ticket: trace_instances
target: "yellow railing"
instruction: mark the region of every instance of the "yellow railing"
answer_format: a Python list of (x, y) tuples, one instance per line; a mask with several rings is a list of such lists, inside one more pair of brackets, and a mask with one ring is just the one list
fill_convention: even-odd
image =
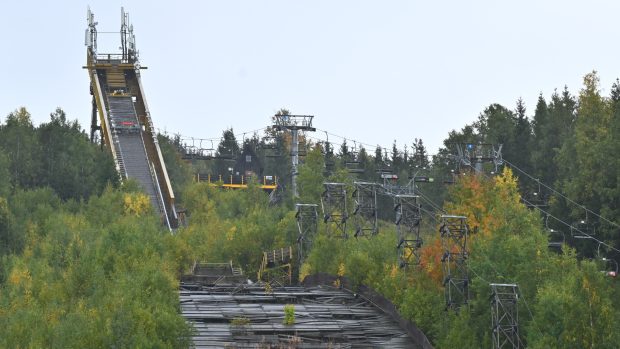
[[(197, 174), (194, 179), (198, 182), (206, 182), (210, 185), (233, 189), (246, 189), (249, 183), (253, 181), (255, 177), (253, 176), (218, 175), (210, 175), (212, 174), (205, 175)], [(263, 176), (259, 182), (259, 187), (266, 190), (273, 190), (277, 188), (277, 176)]]

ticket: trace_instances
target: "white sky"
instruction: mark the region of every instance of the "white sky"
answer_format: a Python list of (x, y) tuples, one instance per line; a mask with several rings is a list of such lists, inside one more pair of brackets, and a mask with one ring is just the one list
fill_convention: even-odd
[[(566, 84), (573, 93), (578, 93), (583, 75), (597, 69), (606, 95), (613, 81), (620, 76), (619, 1), (377, 1), (165, 1), (3, 1), (0, 5), (0, 120), (20, 106), (28, 107), (36, 123), (49, 120), (49, 115), (58, 105), (87, 130), (90, 124), (89, 78), (82, 68), (87, 57), (84, 42), (87, 3), (92, 7), (100, 31), (119, 31), (121, 4), (130, 14), (143, 67), (142, 79), (155, 126), (171, 133), (204, 138), (220, 137), (223, 129), (232, 126), (236, 133), (263, 128), (271, 122), (270, 116), (283, 106), (294, 114), (315, 114), (315, 127), (362, 142), (390, 147), (394, 139), (401, 147), (421, 137), (433, 153), (450, 131), (473, 121), (488, 104), (498, 102), (512, 109), (521, 95), (532, 116), (539, 92), (548, 99), (554, 88), (562, 89)], [(99, 53), (121, 45), (118, 35), (100, 35)]]

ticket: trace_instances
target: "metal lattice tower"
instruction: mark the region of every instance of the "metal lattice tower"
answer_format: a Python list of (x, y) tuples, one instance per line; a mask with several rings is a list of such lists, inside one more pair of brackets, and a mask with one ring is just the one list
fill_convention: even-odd
[(419, 250), (423, 242), (420, 236), (421, 213), (420, 206), (418, 202), (418, 196), (410, 195), (394, 195), (396, 216), (395, 221), (398, 237), (398, 246), (399, 264), (401, 268), (411, 265), (418, 265), (420, 262), (420, 257)]
[(312, 244), (317, 233), (317, 222), (318, 216), (317, 209), (318, 205), (314, 204), (298, 204), (296, 206), (296, 217), (299, 235), (297, 240), (298, 244), (298, 251), (299, 265), (301, 265), (312, 247)]
[(465, 216), (441, 215), (441, 225), (439, 230), (441, 235), (442, 245), (444, 252), (442, 259), (446, 305), (446, 309), (452, 309), (457, 310), (460, 306), (468, 303), (469, 297), (469, 281), (467, 261), (468, 257), (467, 244), (468, 229)]
[(368, 236), (368, 237), (376, 235), (378, 232), (377, 207), (377, 192), (378, 184), (376, 183), (364, 182), (354, 182), (355, 189), (352, 195), (354, 200), (355, 206), (354, 212), (356, 228), (354, 237)]
[(342, 238), (347, 238), (347, 222), (348, 218), (347, 207), (346, 188), (344, 183), (324, 183), (325, 190), (321, 197), (321, 203), (323, 214), (323, 219), (327, 226), (327, 235)]
[(492, 290), (491, 301), (492, 331), (493, 349), (511, 348), (521, 349), (521, 342), (519, 337), (518, 324), (518, 309), (517, 305), (518, 299), (518, 286), (515, 284), (489, 284)]
[(299, 142), (298, 131), (314, 131), (317, 129), (312, 126), (313, 115), (277, 115), (274, 116), (274, 128), (279, 131), (286, 130), (291, 131), (292, 139), (291, 159), (292, 163), (292, 185), (293, 197), (298, 197), (297, 181), (299, 158)]

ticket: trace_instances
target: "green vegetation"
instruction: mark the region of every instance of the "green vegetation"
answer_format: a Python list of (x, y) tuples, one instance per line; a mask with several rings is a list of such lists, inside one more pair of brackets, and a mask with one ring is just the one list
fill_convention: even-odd
[(28, 112), (23, 108), (8, 116), (5, 124), (0, 126), (0, 185), (0, 348), (55, 348), (140, 347), (175, 348), (188, 346), (190, 330), (179, 313), (177, 290), (177, 271), (179, 267), (174, 261), (174, 242), (172, 237), (159, 226), (159, 220), (153, 216), (146, 195), (134, 191), (138, 184), (130, 182), (119, 189), (116, 174), (109, 155), (90, 143), (76, 122), (67, 122), (63, 112), (59, 110), (52, 114), (51, 121), (36, 128), (31, 125)]
[(479, 228), (469, 239), (471, 279), (470, 290), (472, 297), (469, 307), (464, 308), (458, 313), (446, 312), (440, 259), (443, 252), (437, 230), (428, 232), (422, 252), (422, 263), (418, 268), (398, 269), (396, 259), (394, 229), (385, 225), (378, 236), (368, 239), (331, 240), (320, 235), (302, 270), (307, 274), (320, 271), (347, 276), (356, 284), (366, 284), (388, 297), (398, 308), (402, 316), (415, 322), (438, 348), (471, 348), (490, 347), (490, 327), (489, 283), (518, 283), (520, 291), (520, 320), (522, 339), (529, 347), (541, 348), (588, 347), (613, 347), (620, 339), (613, 326), (620, 318), (620, 314), (612, 302), (619, 297), (615, 282), (599, 271), (603, 267), (600, 262), (577, 259), (574, 250), (566, 247), (564, 255), (549, 251), (546, 234), (538, 214), (521, 204), (516, 179), (507, 169), (502, 175), (492, 180), (472, 175), (463, 177), (449, 192), (449, 199), (445, 204), (446, 211), (467, 215), (470, 226)]
[(27, 218), (16, 214), (15, 221), (27, 221), (23, 253), (2, 257), (3, 286), (0, 295), (0, 346), (8, 348), (29, 347), (63, 348), (74, 347), (175, 347), (186, 345), (189, 333), (187, 326), (179, 315), (175, 267), (170, 258), (169, 237), (163, 234), (156, 217), (142, 215), (123, 204), (129, 198), (135, 199), (145, 195), (109, 189), (100, 196), (92, 197), (75, 212), (71, 203), (61, 203), (49, 190), (38, 189), (16, 195), (14, 203), (27, 209)]
[(293, 304), (286, 304), (283, 309), (284, 309), (284, 317), (283, 324), (286, 325), (293, 325), (295, 322), (295, 308)]
[(230, 323), (233, 326), (246, 326), (250, 324), (250, 319), (246, 317), (236, 317), (232, 319)]
[(177, 256), (177, 262), (188, 267), (194, 260), (203, 260), (213, 262), (233, 261), (235, 265), (241, 266), (245, 274), (252, 277), (257, 274), (262, 258), (262, 252), (292, 245), (296, 242), (296, 232), (294, 212), (283, 206), (270, 206), (268, 196), (257, 186), (252, 184), (248, 190), (242, 191), (222, 190), (210, 186), (206, 183), (191, 183), (183, 194), (185, 198), (184, 204), (190, 212), (187, 226), (177, 232), (176, 237), (180, 255)]
[[(420, 184), (423, 194), (451, 214), (465, 215), (473, 232), (469, 239), (470, 303), (458, 312), (446, 312), (441, 264), (442, 249), (436, 222), (424, 215), (421, 265), (404, 270), (397, 267), (396, 240), (391, 199), (380, 198), (379, 234), (373, 238), (328, 239), (325, 224), (319, 221), (319, 232), (303, 265), (297, 266), (299, 279), (319, 271), (347, 277), (355, 286), (366, 284), (392, 300), (404, 318), (414, 321), (438, 348), (486, 348), (491, 346), (489, 283), (518, 283), (521, 341), (530, 348), (614, 348), (620, 341), (617, 325), (620, 321), (618, 281), (601, 273), (609, 267), (600, 257), (620, 260), (620, 256), (588, 239), (574, 239), (569, 228), (525, 206), (520, 198), (536, 194), (547, 199), (549, 212), (570, 225), (583, 219), (599, 239), (619, 248), (618, 216), (620, 204), (620, 80), (612, 86), (610, 97), (602, 97), (596, 74), (587, 74), (578, 97), (565, 90), (553, 93), (548, 103), (541, 94), (531, 119), (527, 117), (525, 105), (519, 99), (514, 110), (495, 104), (486, 107), (475, 122), (449, 134), (436, 158), (427, 159), (423, 142), (417, 139), (401, 151), (395, 143), (389, 152), (377, 146), (374, 152), (358, 147), (360, 180), (381, 182), (376, 170), (389, 166), (405, 185), (410, 175), (434, 176), (436, 182)], [(77, 122), (69, 122), (61, 109), (55, 111), (48, 122), (35, 128), (24, 108), (9, 114), (0, 127), (0, 347), (188, 347), (191, 331), (179, 314), (178, 277), (195, 261), (232, 262), (253, 278), (260, 265), (263, 251), (296, 245), (297, 229), (292, 198), (285, 193), (277, 205), (253, 182), (246, 191), (223, 190), (190, 180), (197, 171), (229, 171), (225, 158), (206, 163), (187, 163), (179, 157), (180, 137), (160, 136), (159, 141), (177, 197), (188, 213), (187, 225), (172, 235), (160, 227), (148, 200), (131, 180), (120, 186), (109, 154), (89, 142)], [(319, 203), (324, 181), (353, 183), (344, 163), (351, 150), (344, 144), (312, 144), (307, 140), (308, 150), (299, 172), (300, 203)], [(461, 174), (453, 186), (441, 185), (450, 168), (446, 163), (450, 143), (504, 143), (504, 158), (514, 165), (493, 176)], [(259, 156), (265, 175), (276, 175), (284, 185), (290, 177), (290, 165), (281, 158), (270, 158), (267, 151), (288, 155), (290, 137), (268, 130), (264, 138), (254, 135), (239, 146), (232, 130), (226, 130), (217, 151), (221, 156), (249, 148)], [(564, 231), (567, 244), (561, 253), (548, 249), (549, 229)], [(541, 186), (524, 172), (566, 193), (568, 197), (612, 221), (606, 221)], [(293, 305), (285, 307), (285, 324), (295, 323)], [(246, 319), (233, 319), (230, 324), (243, 327)], [(436, 211), (424, 201), (425, 209)]]

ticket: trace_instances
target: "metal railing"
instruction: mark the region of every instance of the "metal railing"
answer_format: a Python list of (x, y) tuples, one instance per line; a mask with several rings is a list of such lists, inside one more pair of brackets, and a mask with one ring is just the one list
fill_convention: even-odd
[(149, 163), (149, 170), (150, 170), (153, 181), (153, 185), (156, 190), (156, 194), (158, 199), (159, 199), (158, 204), (159, 202), (159, 213), (164, 216), (167, 228), (171, 230), (172, 228), (166, 211), (165, 204), (161, 190), (159, 186), (159, 183), (157, 175), (153, 165), (150, 161)]
[[(196, 179), (198, 182), (205, 181), (210, 184), (216, 184), (217, 182), (221, 182), (225, 185), (235, 185), (246, 186), (254, 180), (255, 176), (229, 175), (216, 175), (206, 174), (208, 175), (201, 174), (197, 174)], [(259, 178), (258, 184), (264, 186), (277, 186), (277, 176), (263, 176)]]
[(111, 140), (115, 143), (114, 148), (114, 152), (116, 152), (115, 156), (116, 160), (116, 164), (117, 171), (122, 175), (120, 176), (124, 179), (128, 179), (128, 175), (125, 163), (122, 154), (122, 149), (117, 135), (113, 130), (112, 134), (113, 140)]
[(128, 55), (118, 54), (119, 53), (113, 54), (101, 54), (97, 53), (95, 57), (95, 63), (132, 63), (129, 56)]

